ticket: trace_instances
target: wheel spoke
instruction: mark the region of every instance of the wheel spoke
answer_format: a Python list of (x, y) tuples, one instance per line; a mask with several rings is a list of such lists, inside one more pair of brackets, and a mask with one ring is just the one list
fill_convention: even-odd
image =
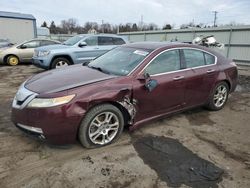
[(93, 138), (91, 138), (95, 141), (101, 134), (102, 133), (99, 133)]
[(225, 89), (224, 87), (221, 92), (223, 93), (221, 94), (225, 94), (227, 91), (226, 87)]
[(92, 138), (93, 136), (97, 135), (100, 131), (98, 129), (94, 132), (92, 134), (91, 132), (89, 136)]
[(214, 100), (217, 100), (219, 98), (219, 94), (215, 94), (214, 96)]
[(105, 135), (103, 133), (102, 138), (102, 142), (104, 145), (105, 141)]
[(119, 124), (120, 123), (116, 122), (112, 124), (109, 124), (110, 129), (111, 128), (119, 126)]
[(102, 123), (98, 118), (100, 116), (97, 116), (94, 120), (93, 122), (95, 125), (99, 127)]
[(109, 123), (113, 117), (113, 114), (108, 112), (106, 113), (105, 114), (105, 122)]

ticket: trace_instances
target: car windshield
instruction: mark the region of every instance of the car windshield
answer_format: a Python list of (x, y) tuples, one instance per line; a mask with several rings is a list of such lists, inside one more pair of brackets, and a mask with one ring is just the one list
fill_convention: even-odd
[(84, 38), (84, 36), (75, 36), (71, 38), (70, 38), (63, 43), (64, 45), (73, 46), (74, 45)]
[(144, 50), (126, 47), (118, 47), (93, 60), (88, 66), (91, 68), (95, 68), (107, 73), (124, 76), (129, 74), (141, 61), (145, 59), (145, 58), (150, 52), (151, 51), (146, 51)]

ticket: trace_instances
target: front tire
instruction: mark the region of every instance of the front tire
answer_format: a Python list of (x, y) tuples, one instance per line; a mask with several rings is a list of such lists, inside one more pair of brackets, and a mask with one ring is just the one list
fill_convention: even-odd
[(13, 55), (11, 55), (7, 57), (7, 64), (11, 66), (15, 66), (19, 64), (19, 60), (17, 56)]
[(51, 68), (54, 69), (65, 67), (70, 65), (71, 64), (69, 60), (65, 58), (61, 57), (54, 59), (51, 65)]
[(228, 98), (229, 91), (229, 87), (227, 83), (225, 82), (219, 82), (215, 87), (211, 95), (210, 94), (209, 102), (207, 106), (208, 109), (215, 111), (222, 109), (226, 103)]
[(124, 124), (124, 119), (123, 115), (120, 110), (116, 107), (112, 105), (108, 104), (102, 104), (104, 105), (99, 105), (91, 109), (86, 115), (80, 126), (79, 130), (78, 135), (79, 140), (82, 145), (87, 148), (95, 148), (104, 146), (110, 144), (115, 141), (119, 138), (123, 130)]

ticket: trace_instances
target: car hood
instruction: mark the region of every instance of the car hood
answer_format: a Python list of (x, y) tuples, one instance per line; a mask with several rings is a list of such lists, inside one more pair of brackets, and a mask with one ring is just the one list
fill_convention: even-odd
[(37, 51), (47, 51), (59, 49), (65, 49), (70, 48), (73, 46), (69, 46), (60, 44), (54, 44), (56, 45), (52, 45), (44, 46), (36, 48)]
[(62, 91), (73, 88), (102, 81), (104, 80), (111, 79), (118, 76), (106, 74), (94, 69), (92, 69), (86, 66), (78, 65), (73, 65), (68, 67), (45, 72), (36, 75), (26, 81), (25, 86), (27, 89), (39, 94), (48, 93), (52, 93)]

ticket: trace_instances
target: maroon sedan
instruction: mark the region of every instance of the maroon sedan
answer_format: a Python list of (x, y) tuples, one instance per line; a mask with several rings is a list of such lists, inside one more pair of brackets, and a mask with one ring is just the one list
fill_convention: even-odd
[(88, 66), (77, 65), (57, 70), (49, 71), (31, 77), (21, 85), (13, 101), (12, 120), (17, 127), (24, 131), (37, 136), (55, 144), (61, 144), (72, 143), (78, 139), (83, 146), (90, 148), (107, 145), (116, 140), (121, 134), (125, 125), (130, 126), (130, 130), (144, 123), (157, 118), (161, 118), (170, 114), (199, 106), (205, 106), (212, 110), (220, 110), (225, 104), (229, 94), (235, 90), (237, 81), (237, 69), (235, 63), (216, 52), (200, 46), (178, 43), (155, 43), (146, 42), (125, 45), (112, 50), (91, 62)]

